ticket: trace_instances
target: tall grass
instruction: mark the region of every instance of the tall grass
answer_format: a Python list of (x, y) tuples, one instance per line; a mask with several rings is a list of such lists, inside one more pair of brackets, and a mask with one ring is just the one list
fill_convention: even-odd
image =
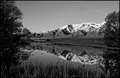
[[(58, 64), (52, 63), (45, 65), (41, 63), (39, 66), (34, 66), (34, 65), (30, 63), (31, 64), (27, 64), (23, 66), (19, 66), (13, 67), (12, 65), (9, 72), (9, 77), (18, 77), (22, 78), (27, 77), (37, 77), (41, 78), (46, 77), (58, 77), (58, 78), (60, 77), (65, 78), (67, 77), (72, 78), (70, 77), (76, 78), (81, 77), (81, 78), (85, 77), (89, 78), (98, 77), (104, 77), (105, 75), (105, 74), (101, 72), (97, 72), (93, 70), (87, 70), (79, 66), (78, 67), (72, 66), (65, 64), (67, 65), (60, 64), (62, 65)], [(7, 76), (4, 72), (4, 70), (0, 71), (2, 72), (1, 77), (7, 77), (8, 75)]]

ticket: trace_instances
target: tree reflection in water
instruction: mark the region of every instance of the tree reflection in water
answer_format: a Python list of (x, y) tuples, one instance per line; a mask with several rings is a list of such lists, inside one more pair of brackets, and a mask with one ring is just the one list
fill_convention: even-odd
[(116, 51), (108, 50), (104, 53), (104, 56), (103, 56), (105, 60), (105, 70), (106, 76), (110, 77), (114, 77), (115, 78), (120, 76), (120, 72), (118, 71), (120, 71), (119, 66), (120, 68), (120, 52), (119, 54), (120, 51)]

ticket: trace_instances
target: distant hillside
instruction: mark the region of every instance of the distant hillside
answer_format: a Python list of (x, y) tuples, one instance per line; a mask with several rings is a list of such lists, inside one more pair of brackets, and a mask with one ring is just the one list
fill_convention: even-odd
[(44, 39), (50, 39), (55, 38), (53, 39), (58, 38), (102, 38), (104, 34), (103, 32), (105, 28), (105, 22), (103, 22), (99, 24), (93, 23), (86, 23), (78, 24), (66, 25), (55, 30), (51, 31), (50, 31), (43, 33), (43, 36), (39, 38)]

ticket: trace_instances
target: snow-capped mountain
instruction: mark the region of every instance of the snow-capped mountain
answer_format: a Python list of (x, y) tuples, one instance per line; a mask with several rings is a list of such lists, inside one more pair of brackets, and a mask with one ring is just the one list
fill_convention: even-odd
[(43, 38), (59, 38), (74, 37), (96, 37), (104, 35), (102, 33), (102, 32), (104, 29), (105, 22), (103, 22), (99, 24), (97, 24), (92, 22), (90, 23), (86, 23), (78, 24), (66, 25), (55, 30), (47, 32), (46, 34), (45, 32)]
[(93, 23), (85, 23), (79, 24), (67, 25), (60, 28), (58, 29), (60, 30), (64, 30), (65, 28), (68, 32), (72, 33), (75, 32), (79, 30), (83, 30), (87, 32), (92, 31), (96, 29), (98, 32), (99, 30), (99, 29), (103, 24), (104, 26), (105, 22), (103, 22), (99, 24)]

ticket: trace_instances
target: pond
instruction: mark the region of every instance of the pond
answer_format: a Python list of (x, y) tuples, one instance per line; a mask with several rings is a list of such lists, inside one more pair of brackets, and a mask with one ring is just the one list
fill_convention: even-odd
[(89, 66), (96, 65), (100, 65), (104, 67), (103, 51), (104, 49), (97, 48), (91, 47), (79, 46), (75, 46), (59, 45), (55, 45), (44, 43), (41, 44), (37, 43), (32, 43), (31, 45), (26, 47), (25, 51), (30, 51), (31, 53), (31, 54), (28, 60), (27, 59), (27, 63), (28, 61), (35, 65), (35, 64), (39, 64), (37, 63), (41, 62), (45, 63), (52, 62), (64, 61), (69, 62), (74, 62), (84, 65), (91, 65)]
[[(12, 63), (12, 65), (8, 65), (11, 63), (6, 62), (9, 67), (10, 67), (8, 73), (9, 76), (13, 77), (14, 74), (17, 78), (19, 76), (26, 77), (119, 77), (119, 65), (120, 61), (119, 58), (119, 54), (115, 54), (117, 53), (116, 51), (108, 50), (104, 48), (100, 48), (81, 46), (62, 45), (55, 45), (48, 43), (31, 43), (30, 45), (26, 46), (23, 48), (21, 48), (20, 58), (18, 61), (21, 63), (18, 63), (15, 67)], [(6, 72), (2, 69), (6, 67), (3, 64), (1, 67), (3, 72)], [(13, 59), (15, 60), (17, 59)], [(8, 70), (7, 68), (6, 70)]]

